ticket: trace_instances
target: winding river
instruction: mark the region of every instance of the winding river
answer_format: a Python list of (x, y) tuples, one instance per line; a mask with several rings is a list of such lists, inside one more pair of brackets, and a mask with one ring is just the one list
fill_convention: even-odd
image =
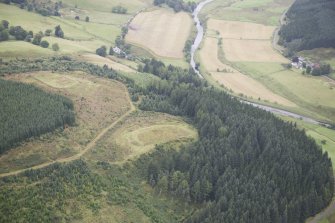
[[(191, 48), (191, 56), (190, 65), (200, 78), (204, 78), (201, 74), (196, 65), (194, 58), (195, 53), (199, 47), (204, 35), (204, 30), (203, 26), (202, 26), (198, 16), (202, 8), (207, 4), (215, 0), (206, 0), (199, 3), (196, 8), (192, 14), (194, 21), (196, 24), (197, 31), (197, 35), (193, 44)], [(265, 110), (272, 113), (288, 117), (290, 117), (302, 120), (309, 123), (327, 126), (328, 127), (330, 127), (330, 125), (326, 123), (321, 122), (311, 118), (294, 113), (284, 110), (264, 105), (239, 99), (241, 103), (246, 103), (258, 108)]]
[(197, 6), (192, 15), (194, 20), (196, 24), (197, 31), (197, 35), (193, 44), (191, 48), (191, 60), (190, 62), (191, 66), (196, 73), (197, 73), (200, 78), (203, 78), (196, 66), (196, 64), (194, 58), (195, 53), (199, 46), (203, 38), (204, 34), (204, 29), (199, 19), (198, 15), (202, 8), (207, 4), (215, 0), (206, 0), (201, 2), (197, 5)]

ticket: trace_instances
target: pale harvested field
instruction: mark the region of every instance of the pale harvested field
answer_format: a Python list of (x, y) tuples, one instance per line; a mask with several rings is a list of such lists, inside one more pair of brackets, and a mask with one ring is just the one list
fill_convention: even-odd
[(148, 49), (158, 56), (174, 58), (183, 58), (183, 48), (191, 30), (192, 23), (192, 19), (187, 13), (183, 12), (175, 13), (171, 10), (163, 9), (158, 9), (153, 11), (140, 13), (134, 19), (130, 24), (128, 33), (126, 37), (126, 41), (128, 42)]
[[(283, 105), (288, 106), (295, 106), (295, 104), (280, 96), (272, 92), (260, 83), (257, 81), (247, 76), (242, 74), (238, 71), (230, 66), (222, 63), (218, 58), (218, 42), (217, 38), (207, 36), (204, 40), (204, 44), (199, 53), (201, 63), (212, 76), (212, 78), (220, 84), (224, 85), (227, 89), (231, 89), (233, 91), (238, 94), (242, 94), (247, 96), (256, 99), (266, 100), (270, 102), (276, 102)], [(216, 72), (218, 68), (221, 72)]]
[(136, 72), (136, 71), (125, 65), (114, 61), (107, 57), (103, 57), (93, 54), (85, 54), (78, 57), (86, 61), (97, 65), (102, 66), (106, 64), (108, 67), (118, 71), (121, 71), (131, 73)]
[(51, 161), (70, 157), (82, 151), (89, 142), (98, 134), (100, 130), (111, 124), (129, 110), (130, 106), (129, 104), (125, 86), (118, 82), (111, 80), (91, 76), (84, 73), (74, 72), (70, 74), (60, 74), (48, 72), (38, 72), (34, 73), (11, 75), (6, 78), (36, 85), (48, 91), (63, 95), (71, 99), (74, 103), (76, 118), (76, 126), (69, 127), (62, 131), (58, 131), (40, 136), (28, 141), (0, 156), (0, 172), (7, 172), (37, 165)]
[(264, 40), (245, 40), (227, 39), (223, 39), (223, 49), (225, 54), (226, 60), (234, 62), (240, 61), (245, 62), (277, 62), (284, 63), (288, 61), (273, 49), (270, 41)]
[(267, 26), (259, 24), (247, 22), (229, 21), (210, 19), (208, 22), (208, 29), (218, 31), (222, 40), (223, 44), (222, 45), (226, 59), (233, 62), (241, 61), (248, 62), (277, 62), (284, 63), (288, 61), (280, 54), (273, 49), (271, 43), (271, 37), (275, 28), (276, 27), (271, 26)]
[(207, 36), (204, 40), (204, 44), (201, 49), (199, 53), (200, 58), (203, 66), (205, 66), (206, 70), (210, 72), (215, 71), (218, 69), (223, 70), (221, 69), (234, 70), (221, 62), (218, 58), (218, 42), (217, 38), (209, 37)]
[(284, 98), (272, 92), (260, 83), (257, 81), (247, 76), (240, 73), (228, 73), (212, 72), (211, 75), (218, 83), (222, 84), (227, 88), (232, 90), (236, 93), (245, 95), (252, 98), (256, 99), (261, 98), (259, 99), (264, 100), (292, 107), (296, 106), (295, 104)]
[(220, 32), (220, 36), (225, 39), (244, 39), (269, 40), (271, 37), (276, 27), (272, 26), (267, 26), (260, 24), (252, 23), (248, 22), (228, 21), (212, 19), (209, 19), (207, 25), (208, 23), (208, 28), (211, 29), (216, 30)]

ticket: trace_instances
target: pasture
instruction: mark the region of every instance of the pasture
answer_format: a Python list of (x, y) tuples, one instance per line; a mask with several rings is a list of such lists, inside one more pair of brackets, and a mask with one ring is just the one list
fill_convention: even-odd
[(25, 168), (61, 158), (69, 157), (80, 152), (101, 130), (112, 123), (130, 109), (125, 87), (121, 83), (114, 81), (90, 76), (84, 73), (77, 72), (65, 74), (60, 74), (48, 72), (38, 72), (34, 73), (11, 75), (6, 78), (33, 84), (38, 86), (45, 90), (64, 95), (72, 100), (75, 106), (76, 120), (76, 125), (73, 127), (67, 127), (64, 131), (58, 130), (53, 133), (46, 134), (34, 139), (29, 140), (16, 148), (11, 150), (0, 157), (0, 172), (7, 172), (19, 169)]
[(137, 112), (128, 117), (121, 125), (117, 126), (103, 137), (97, 144), (95, 148), (86, 156), (90, 159), (102, 160), (109, 162), (123, 162), (127, 160), (132, 160), (138, 157), (142, 154), (149, 152), (154, 149), (155, 145), (169, 143), (182, 143), (197, 138), (197, 133), (195, 128), (184, 122), (181, 118), (162, 113), (146, 112)]
[(219, 49), (218, 42), (217, 38), (206, 36), (202, 47), (199, 53), (199, 56), (201, 63), (205, 70), (211, 74), (208, 78), (212, 79), (220, 85), (225, 87), (227, 89), (233, 91), (237, 95), (243, 95), (247, 97), (252, 97), (253, 99), (272, 102), (273, 103), (277, 103), (286, 106), (294, 107), (296, 105), (283, 97), (279, 95), (274, 93), (259, 82), (246, 75), (242, 74), (238, 71), (230, 66), (222, 63), (219, 59), (218, 53)]
[(302, 112), (310, 116), (334, 122), (335, 120), (335, 102), (333, 99), (335, 96), (335, 86), (334, 82), (329, 81), (321, 77), (317, 77), (309, 75), (302, 75), (300, 70), (294, 70), (296, 69), (289, 70), (285, 69), (280, 63), (263, 63), (241, 62), (235, 64), (238, 68), (263, 84), (276, 93), (288, 99), (297, 104), (301, 109), (297, 111)]
[(183, 57), (183, 49), (186, 41), (191, 31), (192, 21), (191, 17), (185, 12), (174, 13), (172, 10), (163, 8), (144, 12), (137, 15), (130, 24), (128, 33), (126, 37), (126, 41), (136, 46), (142, 47), (150, 51), (155, 55), (163, 57), (182, 59)]

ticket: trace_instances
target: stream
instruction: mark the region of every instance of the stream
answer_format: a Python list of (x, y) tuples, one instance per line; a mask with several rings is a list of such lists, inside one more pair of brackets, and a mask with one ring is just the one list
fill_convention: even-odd
[(203, 79), (203, 77), (200, 73), (196, 66), (196, 64), (194, 58), (195, 53), (199, 46), (203, 38), (204, 34), (204, 30), (199, 19), (198, 15), (202, 8), (207, 4), (215, 0), (206, 0), (199, 3), (196, 8), (192, 14), (194, 20), (196, 24), (197, 31), (197, 35), (193, 44), (191, 48), (191, 58), (190, 62), (191, 66), (196, 73), (197, 73), (199, 77)]
[[(198, 16), (202, 8), (206, 5), (215, 0), (206, 0), (199, 3), (196, 8), (192, 14), (194, 21), (196, 24), (197, 31), (197, 35), (193, 44), (191, 48), (191, 57), (190, 64), (193, 69), (199, 77), (203, 79), (204, 78), (201, 74), (196, 65), (194, 58), (195, 53), (199, 47), (202, 41), (204, 34), (204, 29), (200, 21)], [(269, 112), (280, 115), (288, 117), (290, 117), (302, 120), (308, 123), (316, 124), (321, 125), (328, 127), (332, 127), (329, 124), (321, 122), (311, 118), (304, 116), (291, 112), (284, 110), (256, 103), (247, 101), (240, 99), (238, 99), (241, 103), (245, 103)]]

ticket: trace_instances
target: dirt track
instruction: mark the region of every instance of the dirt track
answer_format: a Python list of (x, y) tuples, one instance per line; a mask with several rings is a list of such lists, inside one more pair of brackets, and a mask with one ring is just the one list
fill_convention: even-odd
[(98, 141), (111, 129), (118, 123), (123, 120), (131, 113), (136, 109), (134, 105), (132, 103), (130, 99), (129, 93), (125, 86), (124, 86), (127, 97), (127, 99), (130, 105), (130, 109), (124, 114), (107, 127), (100, 131), (92, 141), (88, 143), (88, 145), (81, 152), (74, 155), (70, 157), (60, 159), (48, 162), (28, 168), (26, 168), (6, 173), (0, 174), (0, 178), (19, 174), (27, 170), (33, 170), (40, 169), (46, 167), (55, 163), (66, 163), (81, 158), (84, 154), (95, 146), (97, 142)]

